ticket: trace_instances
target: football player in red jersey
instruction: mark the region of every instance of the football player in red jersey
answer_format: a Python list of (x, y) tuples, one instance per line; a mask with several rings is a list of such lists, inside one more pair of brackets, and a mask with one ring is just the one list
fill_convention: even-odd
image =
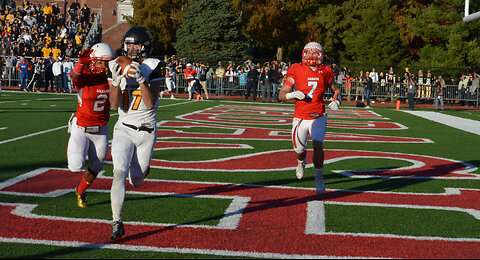
[[(330, 67), (323, 65), (323, 48), (319, 43), (313, 42), (309, 42), (304, 48), (302, 52), (302, 63), (298, 63), (293, 65), (288, 69), (287, 78), (279, 93), (279, 100), (295, 100), (295, 109), (292, 128), (292, 138), (294, 149), (298, 163), (296, 171), (296, 175), (299, 180), (303, 178), (305, 166), (307, 162), (306, 157), (306, 151), (308, 139), (311, 135), (313, 142), (313, 162), (315, 169), (315, 176), (316, 190), (318, 194), (322, 194), (325, 190), (325, 186), (323, 180), (323, 172), (324, 154), (323, 143), (326, 132), (327, 120), (325, 109), (324, 94), (328, 87), (333, 93), (333, 100), (329, 105), (330, 109), (335, 110), (339, 108), (340, 102), (338, 98), (340, 95), (340, 89), (334, 85), (334, 73)], [(291, 92), (294, 86), (296, 90)]]
[(83, 208), (87, 207), (87, 202), (85, 194), (85, 190), (89, 187), (103, 167), (103, 162), (107, 154), (108, 146), (108, 126), (110, 106), (109, 97), (109, 85), (107, 79), (108, 61), (114, 59), (114, 51), (108, 44), (102, 43), (97, 43), (89, 49), (82, 51), (79, 56), (79, 61), (75, 66), (71, 73), (72, 81), (77, 90), (77, 97), (78, 103), (76, 112), (69, 123), (69, 128), (70, 136), (67, 149), (68, 165), (71, 172), (81, 172), (84, 166), (85, 161), (87, 154), (89, 161), (88, 166), (79, 184), (74, 191), (77, 198), (77, 205)]
[(188, 88), (189, 96), (188, 100), (191, 100), (193, 96), (196, 91), (195, 80), (196, 74), (196, 70), (192, 68), (192, 66), (189, 62), (186, 66), (186, 69), (183, 71), (184, 75), (188, 82)]

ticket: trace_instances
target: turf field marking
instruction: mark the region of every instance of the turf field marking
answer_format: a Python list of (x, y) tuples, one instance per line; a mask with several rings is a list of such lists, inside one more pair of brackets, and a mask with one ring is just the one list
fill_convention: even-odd
[(480, 121), (453, 116), (431, 111), (411, 111), (401, 110), (404, 112), (417, 116), (439, 123), (458, 129), (478, 135), (480, 135)]
[[(233, 126), (202, 123), (187, 121), (161, 121), (157, 123), (157, 139), (161, 140), (176, 139), (206, 139), (245, 140), (270, 140), (291, 141), (291, 129), (277, 129), (257, 127), (247, 126)], [(345, 133), (326, 132), (325, 141), (344, 142), (361, 142), (402, 143), (434, 143), (429, 139), (380, 135)], [(229, 129), (231, 133), (197, 132), (187, 131), (183, 129), (188, 129), (198, 127), (217, 129)], [(168, 128), (179, 128), (177, 129), (166, 129)]]
[[(374, 159), (379, 158), (406, 161), (413, 165), (391, 169), (379, 169), (354, 171), (348, 170), (336, 170), (335, 172), (349, 177), (362, 178), (398, 178), (421, 179), (480, 179), (480, 176), (474, 173), (479, 168), (471, 164), (446, 158), (411, 154), (375, 151), (351, 150), (341, 149), (325, 149), (325, 165), (346, 160), (368, 158)], [(198, 171), (253, 172), (265, 172), (295, 170), (297, 165), (297, 161), (292, 159), (292, 153), (290, 149), (283, 150), (272, 150), (248, 154), (206, 160), (186, 161), (177, 161), (152, 158), (150, 167), (155, 168), (175, 170)], [(307, 153), (307, 168), (313, 167), (313, 153), (310, 148)], [(111, 163), (111, 155), (107, 155), (106, 163)]]
[[(309, 203), (319, 201), (326, 205), (335, 203), (355, 206), (359, 205), (402, 208), (406, 205), (434, 210), (444, 210), (449, 207), (479, 211), (480, 206), (473, 198), (478, 197), (479, 190), (461, 190), (457, 193), (424, 195), (386, 192), (368, 192), (333, 190), (327, 189), (326, 193), (320, 196), (315, 194), (315, 189), (284, 187), (267, 187), (256, 185), (240, 185), (179, 181), (146, 180), (142, 186), (135, 188), (127, 186), (128, 191), (134, 189), (138, 192), (186, 194), (192, 196), (208, 195), (249, 197), (250, 201), (243, 207), (242, 218), (235, 230), (211, 229), (200, 227), (162, 226), (125, 223), (127, 234), (125, 238), (115, 243), (109, 242), (110, 223), (71, 221), (60, 219), (46, 219), (40, 218), (28, 219), (11, 214), (18, 206), (13, 203), (1, 203), (0, 212), (5, 229), (0, 229), (0, 241), (5, 242), (18, 242), (31, 241), (35, 244), (81, 242), (67, 246), (89, 245), (93, 248), (101, 248), (105, 245), (120, 246), (134, 250), (147, 247), (149, 251), (175, 250), (172, 252), (184, 252), (190, 250), (200, 253), (223, 255), (270, 256), (306, 257), (317, 256), (342, 257), (374, 257), (405, 258), (412, 257), (423, 258), (452, 257), (459, 251), (465, 257), (472, 257), (480, 251), (480, 238), (453, 238), (364, 233), (347, 233), (323, 232), (319, 229), (311, 230), (308, 226), (319, 224), (309, 218), (315, 215), (315, 205), (309, 209)], [(68, 173), (68, 169), (60, 170), (45, 170), (44, 174), (27, 174), (31, 177), (22, 182), (14, 181), (8, 182), (16, 184), (1, 189), (20, 192), (24, 189), (30, 195), (32, 185), (37, 187), (36, 192), (45, 194), (71, 185), (81, 175)], [(94, 184), (94, 189), (108, 192), (112, 179), (102, 176)], [(232, 214), (236, 214), (236, 209), (232, 209)]]

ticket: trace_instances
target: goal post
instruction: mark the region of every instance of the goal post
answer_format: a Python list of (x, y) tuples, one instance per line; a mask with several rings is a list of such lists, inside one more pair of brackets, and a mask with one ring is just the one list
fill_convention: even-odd
[(478, 12), (472, 13), (474, 14), (469, 14), (469, 0), (465, 0), (465, 14), (463, 20), (465, 22), (470, 22), (480, 18), (480, 11)]

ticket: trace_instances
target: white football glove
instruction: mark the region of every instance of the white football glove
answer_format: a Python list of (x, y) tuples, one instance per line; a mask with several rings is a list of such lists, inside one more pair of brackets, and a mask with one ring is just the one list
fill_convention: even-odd
[(330, 102), (328, 106), (330, 109), (334, 110), (334, 111), (339, 109), (340, 103), (338, 100), (333, 100), (335, 101)]
[(135, 78), (138, 83), (141, 84), (145, 82), (146, 80), (144, 76), (143, 76), (139, 67), (141, 65), (137, 62), (133, 62), (129, 65), (131, 68), (130, 73), (134, 74), (130, 77), (133, 78)]
[(121, 68), (118, 63), (116, 63), (113, 65), (112, 76), (112, 84), (115, 86), (119, 86), (120, 84), (121, 78), (123, 77), (121, 73)]
[(301, 100), (305, 98), (305, 94), (302, 92), (298, 90), (297, 91), (291, 92), (286, 94), (286, 98), (290, 100), (291, 99), (296, 99)]

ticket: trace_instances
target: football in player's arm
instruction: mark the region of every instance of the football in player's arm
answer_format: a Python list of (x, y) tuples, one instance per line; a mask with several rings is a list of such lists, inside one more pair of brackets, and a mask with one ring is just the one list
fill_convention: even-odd
[(79, 185), (74, 190), (77, 200), (77, 205), (82, 208), (87, 207), (87, 201), (85, 191), (93, 182), (103, 167), (103, 162), (107, 154), (108, 148), (108, 126), (110, 106), (109, 99), (109, 85), (107, 79), (107, 68), (108, 62), (114, 58), (114, 53), (112, 48), (108, 44), (102, 43), (97, 43), (89, 49), (82, 51), (79, 56), (79, 61), (71, 72), (72, 82), (77, 89), (78, 103), (76, 112), (69, 122), (69, 128), (70, 136), (67, 149), (68, 165), (69, 169), (73, 172), (81, 172), (88, 154), (89, 161), (88, 166), (84, 173)]
[(333, 99), (329, 104), (330, 109), (337, 110), (340, 105), (340, 90), (334, 83), (334, 74), (331, 68), (323, 64), (323, 48), (319, 43), (313, 42), (309, 42), (304, 48), (302, 52), (302, 63), (298, 63), (291, 66), (287, 73), (287, 78), (279, 93), (279, 99), (285, 101), (295, 101), (295, 109), (292, 127), (292, 138), (294, 149), (298, 163), (296, 170), (296, 175), (298, 179), (302, 179), (304, 175), (305, 167), (307, 163), (306, 153), (307, 143), (311, 135), (313, 142), (313, 162), (315, 169), (316, 192), (321, 195), (325, 190), (325, 186), (323, 180), (323, 172), (324, 154), (323, 143), (326, 132), (327, 119), (325, 108), (324, 94), (328, 87), (333, 92)]

